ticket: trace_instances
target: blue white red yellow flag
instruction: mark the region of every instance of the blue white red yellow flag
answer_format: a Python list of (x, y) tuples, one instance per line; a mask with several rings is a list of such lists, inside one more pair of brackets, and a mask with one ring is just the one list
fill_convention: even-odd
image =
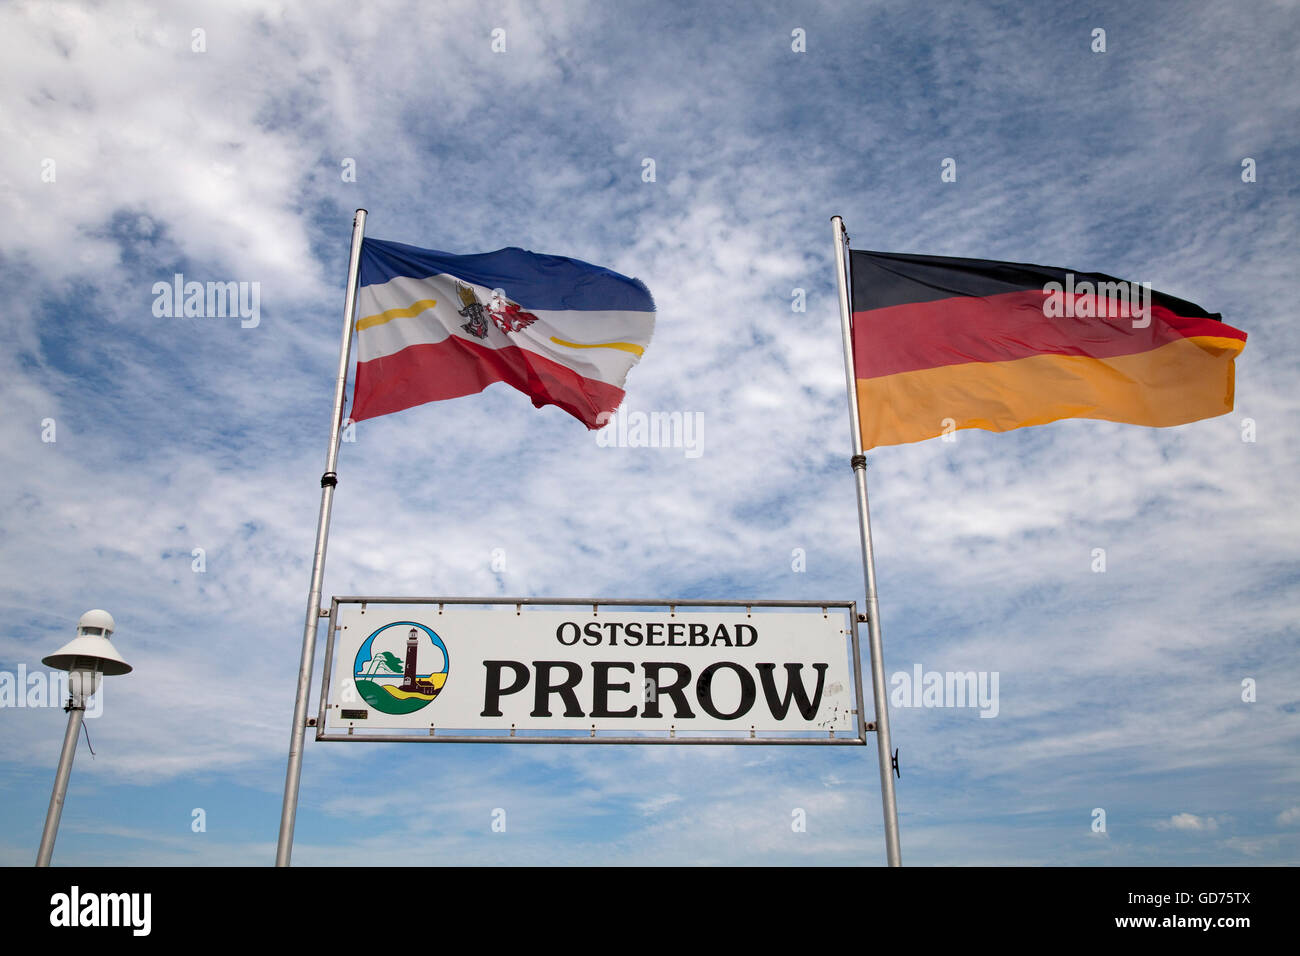
[(627, 372), (638, 362), (652, 338), (655, 304), (642, 282), (573, 258), (537, 254), (514, 247), (483, 254), (457, 255), (368, 238), (362, 244), (357, 309), (357, 363), (351, 420), (360, 421), (421, 404), (478, 393), (494, 382), (505, 382), (528, 395), (536, 407), (555, 404), (594, 429), (603, 425), (622, 402)]

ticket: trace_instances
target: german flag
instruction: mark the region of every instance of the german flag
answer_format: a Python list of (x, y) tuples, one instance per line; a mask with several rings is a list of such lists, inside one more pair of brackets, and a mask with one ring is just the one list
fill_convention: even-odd
[(1088, 418), (1150, 426), (1173, 426), (1228, 413), (1234, 403), (1234, 361), (1248, 336), (1197, 305), (1108, 275), (1019, 263), (851, 250), (852, 336), (863, 448), (922, 441), (957, 429), (978, 428), (998, 432), (1070, 418)]

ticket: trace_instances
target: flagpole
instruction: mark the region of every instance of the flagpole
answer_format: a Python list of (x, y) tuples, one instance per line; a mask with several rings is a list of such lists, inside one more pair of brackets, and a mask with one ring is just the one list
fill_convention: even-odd
[(831, 220), (834, 238), (840, 312), (851, 425), (853, 454), (851, 461), (855, 476), (866, 593), (865, 614), (868, 625), (873, 696), (876, 716), (875, 729), (877, 740), (887, 858), (888, 866), (902, 866), (893, 771), (894, 767), (883, 656), (883, 645), (879, 615), (866, 480), (866, 461), (862, 442), (850, 318), (851, 314), (846, 253), (848, 238), (841, 217), (835, 215)]
[(334, 490), (337, 483), (336, 467), (340, 443), (344, 402), (359, 274), (359, 264), (367, 210), (357, 209), (354, 218), (344, 310), (344, 318), (326, 468), (321, 480), (321, 497), (312, 574), (307, 606), (277, 849), (276, 866), (289, 866), (291, 856), (307, 718), (307, 709), (314, 663), (326, 553)]

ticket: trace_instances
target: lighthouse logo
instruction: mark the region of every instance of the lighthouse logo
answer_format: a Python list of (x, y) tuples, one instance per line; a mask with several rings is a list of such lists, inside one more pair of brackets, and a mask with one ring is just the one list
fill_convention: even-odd
[(387, 624), (374, 631), (362, 644), (355, 659), (353, 679), (358, 693), (371, 708), (390, 715), (403, 715), (413, 713), (428, 705), (441, 692), (447, 678), (449, 659), (446, 647), (437, 633), (422, 624), (404, 621)]

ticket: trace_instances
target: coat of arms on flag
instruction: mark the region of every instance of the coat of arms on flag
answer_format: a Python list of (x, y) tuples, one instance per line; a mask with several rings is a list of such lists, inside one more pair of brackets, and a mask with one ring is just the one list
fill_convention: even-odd
[(470, 321), (462, 325), (462, 329), (480, 339), (487, 338), (487, 325), (483, 318), (484, 313), (488, 314), (499, 329), (504, 332), (517, 332), (536, 321), (536, 316), (521, 309), (517, 303), (512, 302), (505, 298), (503, 290), (497, 289), (493, 291), (486, 305), (479, 302), (473, 288), (457, 282), (457, 291), (465, 307), (459, 311), (460, 315), (468, 317)]
[(529, 395), (536, 407), (555, 404), (595, 429), (621, 404), (627, 372), (639, 361), (654, 332), (654, 302), (643, 282), (579, 260), (511, 248), (475, 255), (457, 255), (367, 238), (362, 244), (356, 326), (358, 357), (351, 420), (360, 421), (428, 402), (474, 394), (495, 382), (504, 382)]

